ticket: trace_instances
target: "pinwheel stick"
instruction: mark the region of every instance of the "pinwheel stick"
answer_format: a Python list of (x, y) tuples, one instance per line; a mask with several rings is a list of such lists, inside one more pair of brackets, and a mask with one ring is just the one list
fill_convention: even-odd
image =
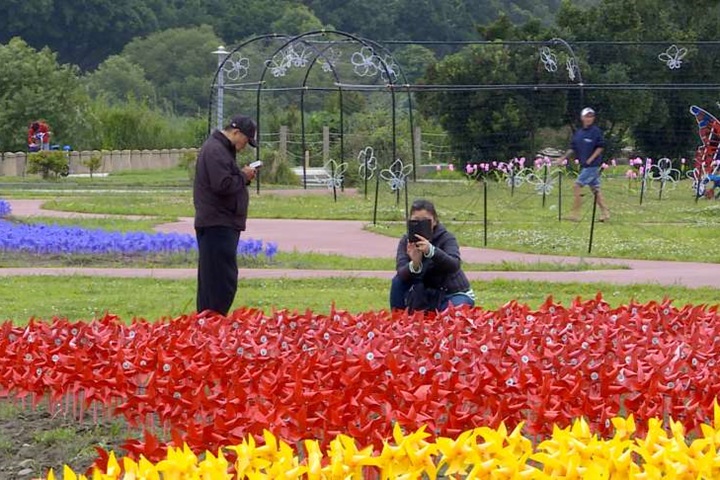
[(666, 181), (665, 178), (662, 178), (661, 180), (659, 192), (659, 200), (662, 200), (663, 193)]
[(597, 200), (598, 194), (596, 190), (593, 194), (593, 204), (591, 222), (588, 250), (589, 255), (592, 251), (593, 242), (594, 236), (594, 232), (596, 215), (597, 207)]
[(561, 170), (558, 174), (558, 221), (562, 223), (562, 199), (563, 173)]
[(542, 207), (545, 208), (546, 204), (547, 189), (548, 181), (548, 168), (547, 163), (544, 167), (544, 174), (542, 196)]
[(483, 176), (483, 244), (486, 248), (488, 244), (488, 220), (487, 222), (488, 204), (487, 179)]
[(336, 177), (335, 164), (334, 162), (330, 162), (331, 170), (332, 186), (334, 202), (337, 203), (337, 192)]
[(647, 172), (647, 168), (644, 169), (641, 181), (640, 197), (639, 202), (641, 206), (643, 203), (644, 195), (646, 186)]
[(378, 174), (376, 175), (375, 196), (373, 214), (373, 225), (377, 225), (377, 215), (379, 196), (379, 189), (380, 175)]

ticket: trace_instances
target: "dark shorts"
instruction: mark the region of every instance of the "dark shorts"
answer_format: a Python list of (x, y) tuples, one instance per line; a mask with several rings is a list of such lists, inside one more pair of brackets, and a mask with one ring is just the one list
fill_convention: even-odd
[(587, 186), (594, 190), (600, 188), (600, 167), (584, 167), (581, 171), (575, 183), (580, 186)]

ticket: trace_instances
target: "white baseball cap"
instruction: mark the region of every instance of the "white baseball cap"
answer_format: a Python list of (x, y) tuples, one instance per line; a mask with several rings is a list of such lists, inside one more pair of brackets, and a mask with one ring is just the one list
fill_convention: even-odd
[(592, 108), (588, 107), (587, 107), (583, 109), (581, 113), (581, 117), (584, 117), (590, 115), (595, 115), (596, 112)]

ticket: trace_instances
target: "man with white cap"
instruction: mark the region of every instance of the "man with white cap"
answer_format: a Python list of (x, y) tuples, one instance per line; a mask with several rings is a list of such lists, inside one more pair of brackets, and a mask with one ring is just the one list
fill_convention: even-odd
[(597, 197), (597, 203), (601, 210), (600, 222), (609, 221), (609, 212), (600, 189), (600, 182), (601, 166), (603, 161), (602, 156), (605, 147), (605, 143), (602, 131), (595, 123), (595, 111), (588, 107), (582, 110), (581, 115), (582, 127), (575, 132), (572, 139), (571, 147), (560, 160), (562, 162), (574, 152), (580, 164), (580, 173), (574, 185), (574, 204), (569, 220), (578, 221), (582, 204), (581, 189), (587, 185)]

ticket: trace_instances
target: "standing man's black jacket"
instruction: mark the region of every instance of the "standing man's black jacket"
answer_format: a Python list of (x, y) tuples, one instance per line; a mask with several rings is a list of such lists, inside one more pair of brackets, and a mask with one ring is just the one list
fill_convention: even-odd
[(199, 152), (194, 183), (195, 228), (212, 227), (220, 226), (233, 228), (239, 231), (245, 231), (249, 199), (248, 183), (238, 166), (236, 160), (236, 150), (234, 146), (222, 132), (216, 130), (206, 141)]
[(410, 259), (407, 253), (407, 235), (403, 236), (399, 242), (396, 259), (396, 268), (398, 276), (403, 280), (410, 283), (420, 281), (427, 287), (441, 290), (449, 294), (468, 292), (471, 288), (469, 281), (461, 268), (460, 248), (456, 239), (442, 224), (437, 224), (430, 241), (435, 248), (435, 255), (431, 258), (423, 257), (421, 273), (417, 274), (410, 272), (409, 267)]

